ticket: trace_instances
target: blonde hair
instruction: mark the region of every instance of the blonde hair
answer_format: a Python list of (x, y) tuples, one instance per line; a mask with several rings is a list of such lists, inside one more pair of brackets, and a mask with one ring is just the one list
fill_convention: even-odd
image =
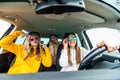
[[(32, 54), (34, 50), (30, 43), (30, 41), (29, 41), (31, 36), (33, 35), (38, 37), (41, 38), (39, 36), (38, 34), (34, 33), (33, 33), (29, 35), (28, 36), (24, 45), (24, 50), (25, 48), (26, 53), (23, 58), (24, 60), (27, 59), (31, 54), (32, 56)], [(43, 52), (42, 46), (41, 48), (41, 44), (42, 43), (39, 43), (37, 47), (36, 52), (36, 59), (39, 60), (40, 58), (40, 54), (42, 50)], [(41, 41), (40, 40), (39, 38), (39, 42)]]

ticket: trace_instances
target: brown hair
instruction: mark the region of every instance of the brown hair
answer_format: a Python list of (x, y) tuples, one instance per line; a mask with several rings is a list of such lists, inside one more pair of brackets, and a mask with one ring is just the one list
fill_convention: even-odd
[[(81, 56), (80, 49), (78, 45), (78, 41), (76, 41), (75, 49), (76, 51), (76, 62), (78, 65), (81, 61)], [(71, 56), (70, 58), (71, 55), (70, 52), (70, 46), (68, 44), (68, 63), (71, 65), (73, 65), (71, 60)], [(75, 37), (75, 34), (74, 33), (69, 33), (68, 37), (70, 34), (73, 34)]]

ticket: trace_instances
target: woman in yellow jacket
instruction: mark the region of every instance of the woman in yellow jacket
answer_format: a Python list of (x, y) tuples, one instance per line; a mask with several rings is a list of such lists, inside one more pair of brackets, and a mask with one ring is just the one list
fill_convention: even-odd
[(51, 55), (49, 50), (46, 46), (46, 45), (41, 44), (40, 41), (40, 36), (38, 32), (31, 32), (27, 35), (26, 39), (27, 38), (25, 43), (24, 45), (22, 44), (16, 44), (13, 42), (17, 37), (21, 35), (26, 35), (22, 32), (20, 31), (16, 31), (11, 34), (6, 36), (1, 40), (0, 41), (0, 46), (5, 49), (15, 54), (16, 55), (16, 59), (15, 63), (11, 67), (8, 72), (8, 74), (15, 74), (30, 73), (34, 73), (38, 72), (39, 68), (41, 64), (41, 62), (44, 66), (49, 67), (51, 66), (52, 62), (52, 60)]

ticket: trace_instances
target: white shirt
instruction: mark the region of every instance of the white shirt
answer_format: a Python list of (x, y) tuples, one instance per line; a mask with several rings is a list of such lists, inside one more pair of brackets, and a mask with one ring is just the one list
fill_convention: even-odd
[[(59, 61), (60, 66), (62, 67), (61, 71), (77, 71), (80, 64), (76, 64), (76, 53), (75, 49), (70, 49), (71, 54), (70, 58), (71, 56), (71, 60), (73, 65), (71, 67), (68, 63), (68, 59), (67, 50), (62, 50), (61, 53)], [(88, 51), (84, 48), (82, 47), (80, 48), (81, 52), (81, 61), (82, 61), (84, 57), (88, 54)]]

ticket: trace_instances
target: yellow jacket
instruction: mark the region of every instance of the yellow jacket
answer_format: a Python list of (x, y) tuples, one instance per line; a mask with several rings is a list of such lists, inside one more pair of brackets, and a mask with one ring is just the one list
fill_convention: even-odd
[(49, 67), (52, 65), (52, 60), (50, 52), (48, 48), (45, 48), (45, 52), (41, 52), (40, 60), (36, 60), (36, 56), (33, 52), (33, 55), (29, 57), (25, 60), (23, 60), (23, 55), (24, 57), (26, 53), (24, 49), (24, 45), (16, 44), (13, 42), (19, 35), (24, 34), (20, 31), (16, 31), (11, 34), (4, 37), (0, 42), (0, 46), (5, 49), (15, 54), (16, 56), (16, 60), (13, 66), (9, 69), (8, 74), (14, 74), (29, 73), (33, 73), (38, 72), (41, 62), (44, 66)]

